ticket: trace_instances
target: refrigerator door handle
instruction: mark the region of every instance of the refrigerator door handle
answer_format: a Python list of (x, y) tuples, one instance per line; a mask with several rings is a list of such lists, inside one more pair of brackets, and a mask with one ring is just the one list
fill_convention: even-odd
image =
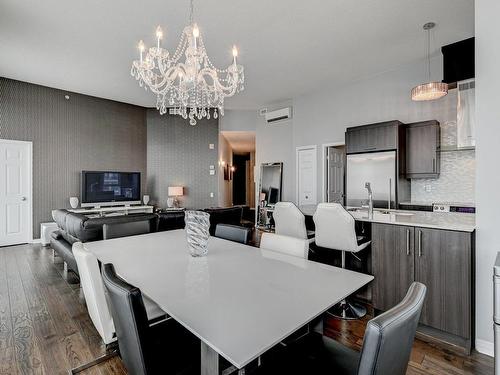
[(392, 191), (392, 180), (393, 179), (389, 178), (389, 188), (388, 205), (388, 209), (391, 209)]

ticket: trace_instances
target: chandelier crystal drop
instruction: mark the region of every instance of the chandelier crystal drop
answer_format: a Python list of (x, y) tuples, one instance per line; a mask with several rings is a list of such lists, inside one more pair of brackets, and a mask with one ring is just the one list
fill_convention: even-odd
[(184, 28), (178, 47), (172, 56), (161, 45), (164, 35), (160, 25), (156, 30), (157, 45), (147, 50), (142, 39), (138, 45), (140, 59), (132, 62), (131, 75), (138, 81), (140, 86), (150, 90), (157, 96), (156, 107), (161, 114), (165, 114), (169, 108), (174, 108), (174, 112), (189, 120), (191, 125), (196, 125), (197, 121), (203, 118), (217, 118), (224, 115), (224, 99), (244, 90), (244, 68), (237, 63), (238, 49), (233, 45), (232, 53), (233, 61), (226, 69), (217, 69), (212, 63), (208, 56), (199, 28), (193, 20), (193, 0), (190, 0), (190, 24)]
[(427, 56), (428, 78), (428, 83), (421, 84), (415, 87), (411, 91), (411, 99), (414, 101), (426, 101), (435, 100), (445, 96), (448, 94), (448, 85), (447, 83), (431, 81), (431, 74), (430, 51), (430, 31), (437, 25), (433, 22), (428, 22), (422, 27), (427, 33), (428, 40), (427, 41)]

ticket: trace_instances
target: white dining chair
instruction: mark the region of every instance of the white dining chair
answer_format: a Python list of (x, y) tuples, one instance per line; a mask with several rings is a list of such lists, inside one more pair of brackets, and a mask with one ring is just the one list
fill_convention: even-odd
[(274, 205), (273, 217), (275, 224), (275, 233), (279, 235), (283, 235), (303, 239), (310, 239), (312, 243), (314, 232), (306, 230), (305, 216), (293, 202), (279, 202)]
[[(107, 301), (99, 265), (97, 258), (91, 253), (85, 250), (81, 242), (77, 242), (72, 245), (72, 251), (76, 260), (79, 272), (80, 282), (89, 315), (96, 329), (106, 346), (111, 346), (116, 340), (115, 329), (113, 321)], [(166, 318), (166, 314), (156, 303), (145, 297), (144, 303), (150, 323), (157, 322)], [(110, 352), (72, 370), (71, 373), (77, 373), (102, 362), (116, 354), (116, 352)]]
[[(355, 219), (345, 210), (343, 206), (337, 203), (320, 203), (317, 208), (313, 218), (315, 225), (315, 244), (319, 247), (340, 251), (342, 252), (342, 268), (345, 268), (347, 252), (355, 254), (369, 246), (370, 242), (357, 235), (355, 229)], [(331, 309), (331, 311), (334, 316), (345, 319), (358, 319), (366, 314), (366, 309), (362, 306), (345, 299)]]
[(277, 252), (305, 259), (308, 259), (309, 246), (309, 242), (307, 239), (303, 239), (282, 235), (271, 233), (262, 233), (260, 244), (260, 248)]

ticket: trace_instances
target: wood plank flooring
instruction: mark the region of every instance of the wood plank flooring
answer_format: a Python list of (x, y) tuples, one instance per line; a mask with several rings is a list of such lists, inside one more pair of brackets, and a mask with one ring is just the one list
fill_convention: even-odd
[[(70, 368), (75, 367), (105, 352), (105, 348), (87, 313), (86, 307), (81, 299), (78, 280), (70, 273), (65, 277), (61, 260), (54, 264), (51, 249), (34, 244), (0, 248), (0, 374), (66, 374)], [(493, 362), (492, 358), (476, 353), (468, 357), (457, 356), (417, 340), (415, 344), (407, 374), (415, 375), (428, 374), (476, 374), (480, 375), (493, 374)], [(325, 333), (356, 349), (361, 347), (364, 329), (367, 319), (353, 322), (341, 321), (328, 317), (325, 327)], [(114, 375), (127, 373), (119, 358), (114, 358), (81, 374)]]

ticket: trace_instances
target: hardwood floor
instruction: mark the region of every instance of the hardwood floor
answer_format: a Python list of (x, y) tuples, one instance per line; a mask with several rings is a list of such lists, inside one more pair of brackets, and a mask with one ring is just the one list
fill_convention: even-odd
[[(78, 280), (70, 272), (66, 280), (61, 260), (53, 264), (52, 250), (38, 245), (22, 245), (10, 247), (0, 248), (0, 374), (67, 374), (69, 368), (75, 367), (105, 352), (105, 348), (87, 313), (86, 307), (81, 301)], [(416, 340), (407, 374), (493, 374), (493, 359), (475, 352), (471, 357), (457, 356)], [(326, 334), (341, 341), (347, 345), (357, 349), (361, 347), (364, 329), (367, 319), (361, 321), (349, 322), (328, 318), (325, 327)], [(119, 358), (114, 358), (82, 373), (99, 375), (114, 374), (127, 374)]]

